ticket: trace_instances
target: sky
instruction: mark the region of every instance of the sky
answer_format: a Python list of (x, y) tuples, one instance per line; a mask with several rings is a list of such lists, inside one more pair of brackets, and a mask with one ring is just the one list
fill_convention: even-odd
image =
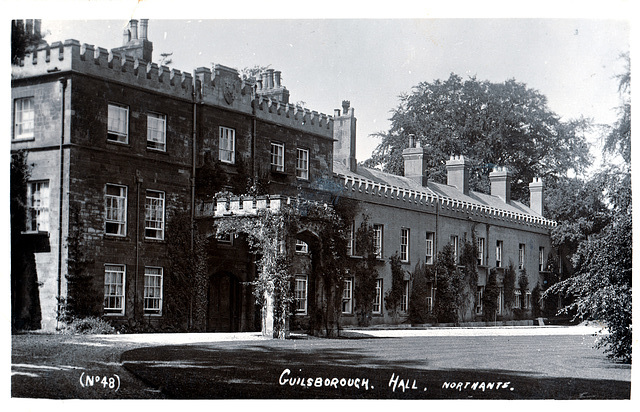
[[(101, 13), (92, 8), (72, 14), (46, 13), (41, 25), (49, 42), (71, 39), (109, 49), (122, 46), (122, 32), (130, 18), (150, 18), (148, 37), (153, 43), (155, 62), (160, 61), (160, 53), (173, 53), (171, 67), (183, 71), (220, 64), (239, 69), (259, 65), (282, 71), (282, 83), (290, 92), (291, 103), (304, 102), (307, 108), (331, 115), (343, 100), (349, 100), (358, 120), (357, 143), (357, 159), (364, 162), (381, 140), (370, 135), (390, 129), (391, 111), (398, 106), (400, 94), (409, 93), (417, 83), (449, 78), (450, 73), (496, 82), (514, 79), (547, 95), (549, 108), (565, 120), (585, 116), (599, 123), (612, 123), (616, 117), (615, 109), (619, 102), (615, 75), (624, 70), (619, 54), (629, 50), (631, 22), (625, 13), (610, 6), (601, 13), (595, 6), (592, 14), (584, 13), (587, 8), (554, 14), (549, 13), (513, 11), (509, 14), (488, 11), (457, 13), (455, 9), (401, 8), (402, 1), (388, 12), (366, 14), (334, 3), (310, 11), (306, 9), (292, 15), (285, 12), (287, 2), (241, 3), (246, 12), (218, 11), (217, 6), (197, 14), (187, 7), (156, 8), (157, 0), (110, 2), (123, 5), (121, 9), (111, 7)], [(179, 2), (186, 6), (191, 0)]]

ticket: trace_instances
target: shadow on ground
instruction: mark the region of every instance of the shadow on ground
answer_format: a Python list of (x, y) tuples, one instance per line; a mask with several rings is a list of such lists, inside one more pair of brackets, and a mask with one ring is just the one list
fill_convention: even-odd
[(121, 362), (126, 369), (168, 398), (181, 399), (470, 399), (630, 399), (630, 382), (624, 381), (550, 377), (541, 374), (507, 370), (430, 369), (427, 360), (389, 360), (370, 352), (352, 348), (329, 348), (323, 345), (306, 345), (302, 348), (255, 343), (230, 347), (201, 345), (167, 346), (133, 349), (122, 354)]

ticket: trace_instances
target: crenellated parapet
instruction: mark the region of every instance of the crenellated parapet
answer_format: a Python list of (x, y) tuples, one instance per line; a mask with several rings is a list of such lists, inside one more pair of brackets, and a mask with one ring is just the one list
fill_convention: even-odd
[(106, 49), (88, 44), (81, 44), (75, 40), (68, 40), (63, 43), (59, 42), (44, 46), (25, 57), (18, 66), (12, 66), (12, 79), (16, 79), (56, 73), (74, 72), (107, 79), (112, 81), (147, 89), (185, 99), (191, 99), (193, 90), (193, 78), (191, 74), (165, 66), (161, 66), (136, 59), (123, 53), (111, 52)]
[(214, 70), (204, 67), (197, 68), (193, 76), (189, 73), (140, 60), (115, 49), (110, 51), (90, 44), (81, 44), (76, 40), (67, 40), (63, 43), (59, 42), (45, 45), (27, 56), (17, 65), (12, 65), (12, 80), (57, 73), (61, 74), (70, 72), (79, 73), (191, 100), (195, 92), (196, 101), (252, 115), (255, 107), (255, 114), (258, 119), (329, 138), (333, 138), (333, 120), (331, 116), (284, 102), (275, 97), (256, 92), (257, 83), (254, 79), (242, 80), (237, 70), (218, 64), (214, 66)]
[(333, 138), (333, 117), (295, 105), (282, 103), (278, 99), (261, 96), (256, 97), (256, 116), (263, 120), (279, 124), (303, 131), (320, 135), (329, 138)]
[(262, 196), (217, 198), (207, 201), (200, 202), (196, 207), (196, 217), (217, 217), (240, 216), (255, 216), (261, 211), (267, 211), (276, 212), (282, 209), (286, 205), (291, 205), (292, 200), (289, 196), (274, 195), (270, 196), (266, 195)]
[(370, 196), (374, 199), (387, 199), (402, 202), (407, 205), (412, 205), (417, 208), (434, 208), (438, 204), (440, 211), (449, 211), (453, 213), (464, 213), (468, 216), (474, 216), (480, 218), (484, 218), (548, 229), (556, 226), (557, 222), (538, 216), (510, 211), (476, 203), (464, 201), (440, 195), (430, 191), (417, 191), (377, 182), (352, 176), (337, 174), (336, 177), (347, 192), (357, 193)]

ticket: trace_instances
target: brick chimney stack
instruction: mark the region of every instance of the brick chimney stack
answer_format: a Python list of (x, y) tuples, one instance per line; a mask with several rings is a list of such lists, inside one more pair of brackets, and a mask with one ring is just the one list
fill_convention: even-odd
[(447, 178), (447, 185), (454, 186), (464, 194), (469, 195), (469, 186), (470, 164), (462, 155), (458, 156), (451, 156), (448, 162), (446, 162)]
[(333, 135), (334, 139), (333, 150), (333, 154), (334, 160), (342, 163), (348, 167), (350, 171), (357, 172), (356, 149), (356, 119), (354, 115), (354, 110), (350, 105), (350, 101), (346, 100), (342, 102), (342, 114), (340, 114), (340, 109), (335, 109), (333, 118), (334, 122)]
[(511, 194), (510, 190), (512, 174), (506, 167), (495, 167), (489, 175), (490, 182), (491, 186), (491, 195), (496, 196), (500, 198), (506, 203), (510, 203)]
[(543, 183), (541, 178), (535, 177), (529, 185), (530, 193), (530, 208), (536, 213), (541, 216), (543, 216), (544, 204)]
[(427, 164), (427, 156), (426, 149), (420, 146), (419, 142), (413, 134), (409, 136), (409, 147), (403, 150), (404, 168), (404, 176), (418, 183), (422, 186), (427, 186), (427, 178), (426, 174)]

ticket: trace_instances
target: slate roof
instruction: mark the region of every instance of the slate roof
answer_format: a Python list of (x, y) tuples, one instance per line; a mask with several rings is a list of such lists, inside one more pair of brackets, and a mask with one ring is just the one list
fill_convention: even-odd
[(414, 181), (408, 178), (387, 173), (374, 169), (368, 168), (358, 165), (356, 173), (350, 171), (348, 167), (339, 161), (334, 161), (333, 170), (335, 175), (373, 182), (380, 184), (418, 192), (422, 192), (467, 203), (524, 215), (528, 215), (538, 218), (542, 217), (528, 207), (521, 203), (513, 200), (508, 204), (498, 197), (479, 192), (470, 191), (468, 195), (464, 194), (455, 187), (439, 183), (431, 182), (425, 187)]

